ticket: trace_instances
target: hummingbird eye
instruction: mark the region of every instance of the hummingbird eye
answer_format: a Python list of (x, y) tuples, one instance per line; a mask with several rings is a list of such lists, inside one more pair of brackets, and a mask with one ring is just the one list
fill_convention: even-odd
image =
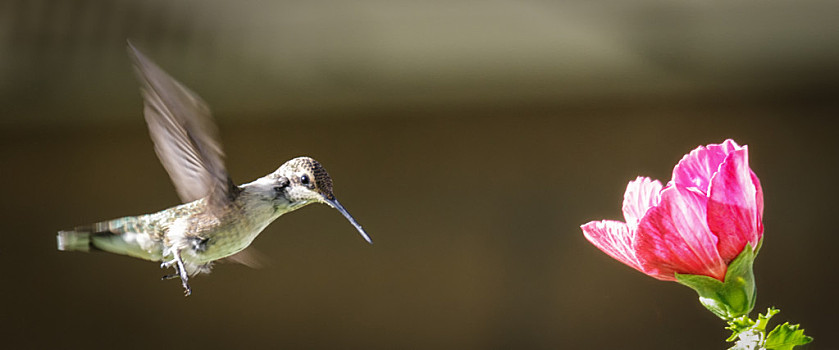
[(301, 184), (306, 185), (304, 186), (309, 186), (310, 184), (310, 179), (308, 175), (304, 174), (300, 177), (300, 180)]

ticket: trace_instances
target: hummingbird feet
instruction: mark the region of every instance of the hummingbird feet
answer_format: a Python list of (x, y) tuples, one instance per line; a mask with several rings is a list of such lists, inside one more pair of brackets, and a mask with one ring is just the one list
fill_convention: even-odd
[(172, 279), (180, 277), (184, 291), (185, 296), (189, 296), (191, 293), (191, 289), (188, 283), (188, 275), (185, 268), (182, 260), (180, 256), (179, 252), (176, 251), (172, 260), (161, 263), (161, 268), (168, 268), (174, 266), (175, 272), (174, 274), (166, 275), (160, 279), (165, 280)]

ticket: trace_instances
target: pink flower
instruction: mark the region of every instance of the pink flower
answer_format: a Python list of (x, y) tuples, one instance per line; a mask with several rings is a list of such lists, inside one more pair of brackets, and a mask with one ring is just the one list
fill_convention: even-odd
[(731, 139), (722, 143), (699, 147), (683, 157), (674, 169), (672, 179), (663, 189), (659, 181), (640, 176), (628, 184), (623, 203), (624, 222), (606, 220), (589, 222), (581, 227), (586, 238), (593, 244), (612, 257), (648, 275), (661, 280), (676, 281), (675, 273), (707, 276), (723, 281), (729, 263), (742, 252), (747, 243), (755, 250), (763, 235), (763, 195), (759, 180), (749, 167), (747, 146), (739, 146)]

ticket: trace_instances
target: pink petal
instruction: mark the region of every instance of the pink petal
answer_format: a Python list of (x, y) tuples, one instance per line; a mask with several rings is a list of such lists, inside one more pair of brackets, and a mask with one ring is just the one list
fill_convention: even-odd
[(756, 201), (758, 216), (759, 230), (758, 230), (762, 238), (763, 231), (763, 227), (762, 220), (764, 209), (764, 201), (762, 187), (758, 178), (754, 172), (751, 172), (751, 177), (754, 184), (756, 188)]
[[(719, 172), (713, 176), (711, 186), (709, 190), (708, 215), (708, 226), (719, 238), (718, 247), (719, 253), (725, 262), (729, 262), (741, 253), (746, 243), (750, 243), (754, 249), (762, 235), (761, 210), (758, 205), (758, 187), (753, 181), (753, 175), (748, 164), (748, 147), (744, 147), (731, 153), (726, 160), (720, 167)], [(762, 192), (761, 194), (760, 204), (762, 208)]]
[(581, 226), (585, 236), (591, 243), (611, 257), (622, 262), (627, 265), (643, 272), (632, 248), (632, 244), (634, 233), (625, 223), (608, 220), (593, 221)]
[(652, 276), (664, 280), (675, 280), (674, 273), (703, 275), (723, 280), (726, 270), (726, 266), (717, 252), (717, 237), (713, 235), (707, 225), (706, 216), (707, 197), (699, 192), (671, 182), (661, 193), (661, 201), (659, 205), (649, 210), (646, 216), (640, 222), (636, 236), (636, 247), (637, 256), (643, 270)]
[(711, 144), (707, 146), (701, 146), (695, 149), (683, 157), (673, 170), (672, 181), (682, 186), (689, 187), (694, 187), (707, 194), (713, 174), (717, 172), (719, 167), (726, 158), (727, 154), (741, 148), (734, 141), (729, 139), (721, 144)]
[(623, 213), (627, 223), (632, 229), (636, 228), (638, 223), (650, 208), (658, 204), (660, 198), (659, 194), (662, 188), (662, 184), (657, 180), (652, 180), (647, 177), (639, 177), (635, 180), (628, 183), (624, 197), (623, 206)]

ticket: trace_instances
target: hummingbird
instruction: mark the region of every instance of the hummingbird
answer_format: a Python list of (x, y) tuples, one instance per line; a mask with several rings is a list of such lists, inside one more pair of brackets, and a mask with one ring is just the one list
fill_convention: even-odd
[(57, 232), (58, 251), (104, 251), (162, 263), (160, 268), (173, 268), (175, 272), (162, 279), (180, 278), (186, 296), (190, 295), (189, 277), (210, 272), (214, 262), (227, 258), (237, 260), (234, 255), (243, 251), (269, 224), (282, 215), (314, 203), (323, 203), (339, 211), (358, 231), (367, 242), (372, 244), (370, 237), (334, 196), (332, 178), (318, 161), (304, 156), (288, 160), (275, 171), (249, 183), (236, 185), (229, 176), (223, 161), (224, 156), (208, 106), (199, 96), (174, 79), (128, 42), (128, 51), (140, 82), (144, 105), (144, 115), (156, 153), (171, 179), (183, 204), (150, 214), (124, 217)]

